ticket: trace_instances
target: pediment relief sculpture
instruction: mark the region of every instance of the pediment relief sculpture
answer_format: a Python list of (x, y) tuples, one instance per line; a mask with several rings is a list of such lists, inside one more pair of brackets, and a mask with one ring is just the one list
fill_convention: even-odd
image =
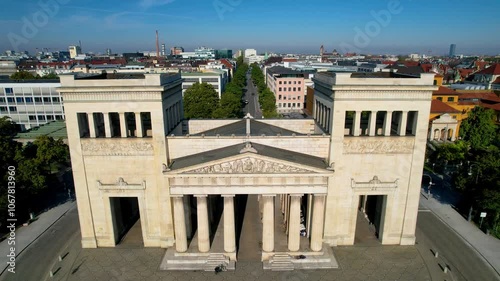
[(215, 164), (183, 172), (189, 174), (194, 174), (198, 173), (203, 174), (234, 174), (241, 173), (245, 174), (254, 173), (313, 173), (313, 171), (280, 163), (260, 159), (249, 157), (244, 158)]

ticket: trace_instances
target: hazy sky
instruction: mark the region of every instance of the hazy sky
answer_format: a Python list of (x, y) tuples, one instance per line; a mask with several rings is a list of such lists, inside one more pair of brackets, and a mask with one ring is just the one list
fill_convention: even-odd
[(398, 54), (419, 53), (446, 54), (451, 43), (457, 44), (456, 54), (500, 54), (500, 21), (498, 15), (500, 0), (469, 1), (465, 0), (312, 0), (305, 1), (249, 0), (86, 0), (25, 0), (21, 1), (2, 1), (0, 13), (0, 51), (8, 49), (27, 50), (32, 53), (38, 48), (48, 48), (52, 51), (65, 50), (68, 46), (82, 41), (83, 51), (104, 52), (109, 47), (115, 52), (155, 50), (155, 29), (160, 31), (160, 42), (168, 46), (183, 46), (187, 51), (201, 45), (216, 48), (254, 48), (260, 51), (318, 53), (322, 43), (327, 50), (352, 51), (367, 53), (389, 53)]

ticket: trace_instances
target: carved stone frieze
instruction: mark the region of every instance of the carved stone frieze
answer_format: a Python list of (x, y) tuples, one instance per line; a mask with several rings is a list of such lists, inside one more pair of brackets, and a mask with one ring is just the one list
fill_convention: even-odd
[(312, 171), (304, 169), (275, 162), (267, 161), (250, 157), (244, 158), (232, 161), (220, 163), (191, 170), (184, 172), (186, 174), (221, 174), (252, 173), (313, 173)]
[(353, 179), (351, 179), (351, 187), (354, 189), (375, 191), (381, 189), (393, 189), (398, 187), (398, 180), (396, 180), (392, 182), (384, 182), (380, 181), (378, 177), (374, 175), (373, 179), (367, 182), (357, 182)]
[(154, 150), (152, 142), (147, 140), (135, 139), (89, 139), (83, 140), (82, 138), (81, 142), (82, 146), (82, 154), (86, 156), (150, 156), (154, 154)]
[(343, 154), (348, 154), (409, 154), (413, 152), (414, 141), (413, 137), (396, 138), (388, 137), (381, 137), (377, 138), (369, 137), (353, 137), (349, 138), (345, 138), (343, 145)]

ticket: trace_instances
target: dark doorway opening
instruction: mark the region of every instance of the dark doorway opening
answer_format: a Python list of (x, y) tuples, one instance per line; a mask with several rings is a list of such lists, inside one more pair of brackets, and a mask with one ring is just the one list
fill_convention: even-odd
[(144, 246), (143, 242), (138, 199), (137, 197), (110, 197), (111, 212), (114, 232), (115, 243), (118, 245), (137, 246)]
[(383, 226), (384, 222), (386, 195), (363, 195), (359, 197), (358, 210), (355, 235), (355, 244), (379, 244), (382, 237)]

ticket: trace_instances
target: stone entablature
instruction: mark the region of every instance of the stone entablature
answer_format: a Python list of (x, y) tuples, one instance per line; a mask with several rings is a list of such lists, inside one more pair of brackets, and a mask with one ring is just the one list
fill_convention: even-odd
[(413, 153), (414, 145), (415, 138), (411, 136), (406, 136), (404, 137), (348, 137), (344, 138), (343, 145), (343, 153), (346, 154), (409, 154)]
[(91, 139), (81, 139), (82, 155), (85, 156), (153, 156), (154, 154), (153, 139), (143, 138), (95, 138)]
[(162, 92), (163, 88), (158, 88), (151, 92), (151, 89), (139, 91), (140, 90), (132, 91), (128, 90), (120, 91), (98, 92), (99, 93), (91, 92), (65, 92), (64, 98), (64, 102), (94, 102), (117, 101), (141, 101), (141, 102), (150, 100), (151, 101), (162, 101)]

